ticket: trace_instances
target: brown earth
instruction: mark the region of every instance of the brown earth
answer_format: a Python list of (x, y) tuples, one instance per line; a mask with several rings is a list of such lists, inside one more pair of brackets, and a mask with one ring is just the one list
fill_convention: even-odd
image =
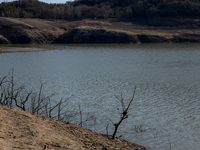
[(125, 141), (117, 137), (115, 140), (110, 139), (106, 136), (98, 133), (92, 132), (92, 131), (71, 123), (57, 120), (33, 114), (17, 109), (4, 106), (0, 105), (0, 150), (18, 150), (22, 149), (41, 150), (45, 149), (60, 150), (147, 150), (147, 148), (131, 143)]
[(15, 44), (44, 44), (53, 42), (58, 36), (64, 33), (64, 30), (57, 27), (46, 24), (43, 23), (38, 21), (38, 24), (35, 24), (31, 22), (31, 19), (29, 19), (28, 23), (12, 18), (4, 18), (0, 17), (0, 35), (4, 36), (10, 43)]
[(4, 53), (17, 52), (31, 52), (35, 51), (33, 52), (38, 51), (44, 51), (49, 50), (51, 49), (43, 48), (35, 48), (37, 47), (31, 48), (29, 48), (25, 47), (27, 48), (23, 47), (25, 48), (21, 47), (20, 48), (18, 47), (0, 47), (0, 53)]
[(146, 20), (142, 20), (136, 19), (131, 21), (111, 19), (107, 20), (93, 19), (87, 19), (71, 21), (57, 20), (44, 20), (40, 19), (18, 18), (8, 18), (0, 17), (0, 44), (34, 44), (67, 43), (164, 43), (187, 42), (200, 42), (200, 19), (193, 19), (171, 18), (158, 18)]

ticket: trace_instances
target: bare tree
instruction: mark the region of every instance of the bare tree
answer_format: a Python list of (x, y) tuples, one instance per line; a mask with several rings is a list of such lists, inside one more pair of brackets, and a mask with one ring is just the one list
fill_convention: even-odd
[[(65, 99), (65, 101), (62, 97), (60, 101), (54, 101), (52, 104), (52, 99), (51, 99), (55, 94), (56, 93), (48, 94), (48, 95), (43, 92), (43, 88), (45, 83), (41, 82), (40, 87), (38, 92), (35, 92), (31, 91), (27, 92), (24, 85), (18, 86), (14, 80), (14, 76), (13, 75), (14, 69), (13, 69), (10, 74), (2, 78), (0, 78), (0, 105), (3, 105), (11, 107), (16, 107), (24, 111), (28, 111), (34, 114), (42, 115), (46, 117), (55, 118), (59, 119), (60, 120), (66, 116), (64, 115), (68, 112), (67, 111), (63, 111), (66, 106), (68, 105), (70, 97)], [(57, 110), (57, 114), (58, 115), (52, 117), (52, 113), (55, 115)]]
[(128, 111), (132, 102), (134, 99), (136, 88), (135, 86), (133, 93), (133, 95), (130, 101), (129, 100), (129, 105), (128, 103), (127, 108), (124, 103), (124, 99), (122, 97), (120, 101), (122, 106), (122, 113), (119, 114), (121, 115), (120, 118), (119, 122), (114, 124), (115, 128), (113, 134), (112, 135), (112, 139), (114, 139), (117, 132), (119, 126), (122, 122), (124, 120), (128, 118)]

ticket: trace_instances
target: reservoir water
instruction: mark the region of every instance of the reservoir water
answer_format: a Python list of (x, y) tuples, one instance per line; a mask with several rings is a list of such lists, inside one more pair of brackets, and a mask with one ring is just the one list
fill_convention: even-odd
[(108, 125), (110, 135), (113, 131), (113, 126), (110, 120), (115, 123), (119, 121), (121, 106), (119, 99), (117, 97), (123, 97), (126, 105), (132, 97), (134, 87), (136, 86), (136, 91), (134, 99), (129, 111), (129, 117), (119, 126), (118, 136), (122, 135), (123, 139), (148, 147), (152, 150), (165, 150), (169, 149), (178, 150), (200, 150), (200, 66), (200, 44), (135, 44), (125, 45), (121, 44), (101, 45), (46, 45), (54, 50), (49, 51), (31, 52), (5, 53), (0, 53), (0, 78), (5, 77), (14, 67), (14, 76), (17, 81), (26, 84), (29, 88), (33, 88), (37, 90), (40, 81), (46, 82), (45, 89), (48, 92), (55, 92), (58, 97), (70, 97), (70, 107), (78, 110), (79, 103), (84, 114), (89, 113), (95, 114), (96, 118), (96, 125), (87, 124), (84, 126), (97, 132), (106, 133), (106, 126)]

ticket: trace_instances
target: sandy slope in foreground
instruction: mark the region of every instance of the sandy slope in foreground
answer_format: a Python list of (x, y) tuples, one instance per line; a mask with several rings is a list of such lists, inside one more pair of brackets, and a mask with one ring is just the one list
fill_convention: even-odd
[(76, 150), (93, 149), (100, 150), (104, 150), (108, 149), (116, 150), (120, 149), (125, 150), (145, 150), (144, 147), (133, 144), (126, 142), (121, 139), (112, 140), (105, 137), (98, 133), (92, 132), (91, 130), (85, 129), (73, 124), (44, 117), (37, 115), (32, 114), (21, 110), (4, 106), (0, 106), (0, 146), (1, 144), (0, 150), (27, 149), (33, 149), (37, 150), (46, 149), (51, 149)]

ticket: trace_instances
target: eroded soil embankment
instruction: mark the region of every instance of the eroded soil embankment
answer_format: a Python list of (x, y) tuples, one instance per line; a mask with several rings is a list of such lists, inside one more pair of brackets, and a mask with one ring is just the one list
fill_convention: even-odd
[(117, 150), (121, 149), (126, 150), (148, 150), (145, 147), (130, 143), (123, 140), (119, 138), (112, 140), (98, 133), (93, 132), (90, 130), (82, 128), (80, 126), (69, 123), (63, 121), (59, 121), (54, 119), (47, 118), (37, 115), (32, 114), (24, 111), (0, 105), (0, 150), (5, 150), (10, 149), (14, 150), (25, 149), (30, 149), (37, 150), (41, 149), (68, 150), (86, 150), (91, 149), (104, 150), (102, 149), (109, 150)]
[(188, 25), (184, 26), (184, 22), (180, 29), (177, 27), (167, 27), (169, 26), (162, 27), (158, 27), (143, 25), (134, 24), (133, 22), (121, 22), (101, 20), (94, 20), (90, 19), (77, 21), (62, 21), (58, 20), (54, 21), (36, 19), (6, 18), (0, 17), (0, 44), (38, 44), (63, 43), (61, 44), (70, 43), (165, 43), (188, 42), (200, 42), (200, 38), (199, 25), (197, 20), (194, 24), (197, 26), (192, 25)]
[(140, 34), (136, 34), (126, 31), (121, 31), (109, 29), (101, 29), (90, 27), (85, 27), (83, 28), (76, 28), (64, 33), (65, 34), (60, 35), (54, 42), (55, 43), (65, 44), (66, 43), (169, 43), (188, 42), (200, 42), (200, 34), (196, 34), (186, 33), (177, 35), (169, 34), (161, 34), (157, 33), (153, 34), (149, 34), (148, 31), (145, 35), (144, 33)]

